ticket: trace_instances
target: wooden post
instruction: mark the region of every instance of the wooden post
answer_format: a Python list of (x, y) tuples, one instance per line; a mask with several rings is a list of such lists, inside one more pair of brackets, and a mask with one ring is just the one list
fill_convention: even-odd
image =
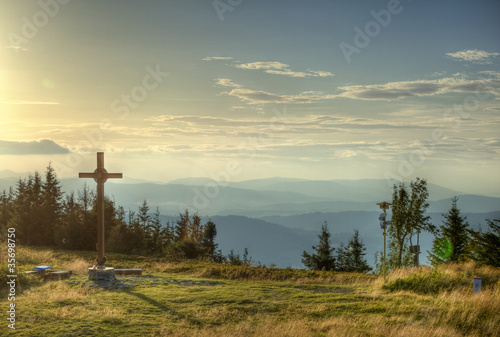
[(105, 210), (104, 203), (104, 184), (108, 178), (122, 178), (122, 173), (108, 173), (104, 167), (104, 152), (97, 152), (97, 169), (92, 173), (79, 173), (79, 178), (94, 178), (97, 184), (97, 200), (98, 230), (97, 228), (98, 254), (97, 263), (99, 266), (103, 266), (105, 262), (105, 233), (104, 214)]

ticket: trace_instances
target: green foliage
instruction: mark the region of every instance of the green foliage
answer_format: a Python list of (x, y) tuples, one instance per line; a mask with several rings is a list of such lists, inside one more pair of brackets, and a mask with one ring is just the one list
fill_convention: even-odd
[[(3, 191), (0, 195), (0, 230), (12, 227), (16, 228), (17, 242), (21, 244), (43, 246), (52, 246), (69, 249), (95, 251), (97, 242), (97, 202), (96, 193), (85, 184), (82, 190), (63, 195), (60, 184), (50, 164), (45, 173), (45, 182), (37, 171), (25, 179), (19, 179), (15, 188), (11, 188), (9, 192)], [(125, 212), (124, 207), (117, 206), (110, 197), (104, 196), (104, 212), (106, 251), (160, 257), (169, 255), (173, 258), (204, 258), (223, 263), (224, 258), (221, 252), (217, 252), (215, 240), (217, 233), (215, 222), (209, 221), (204, 226), (196, 213), (191, 219), (187, 210), (172, 227), (168, 222), (164, 227), (160, 220), (160, 213), (158, 207), (152, 215), (148, 204), (145, 199), (136, 212), (132, 210)]]
[(322, 226), (321, 234), (319, 236), (319, 242), (318, 246), (313, 246), (314, 253), (310, 254), (304, 251), (302, 255), (302, 262), (308, 269), (315, 270), (327, 270), (327, 271), (335, 269), (335, 258), (332, 253), (336, 249), (333, 247), (331, 247), (330, 240), (330, 234), (328, 229), (326, 221)]
[(336, 269), (339, 271), (352, 272), (358, 272), (363, 273), (371, 271), (372, 269), (368, 264), (364, 257), (366, 254), (366, 248), (362, 242), (359, 237), (359, 231), (355, 229), (353, 236), (345, 248), (342, 242), (338, 250), (336, 259), (337, 261), (337, 265)]
[(173, 244), (169, 251), (172, 256), (178, 259), (181, 258), (196, 259), (201, 258), (210, 259), (218, 262), (222, 262), (221, 254), (216, 253), (217, 244), (215, 244), (215, 237), (217, 234), (216, 225), (210, 219), (205, 225), (201, 224), (201, 219), (196, 213), (191, 219), (187, 209), (184, 214), (180, 214), (180, 218), (176, 223), (173, 233)]
[(460, 216), (460, 211), (457, 206), (457, 202), (458, 198), (454, 197), (452, 200), (452, 206), (447, 215), (443, 214), (445, 220), (439, 229), (439, 234), (441, 234), (434, 239), (432, 252), (429, 254), (429, 258), (432, 265), (436, 265), (445, 262), (463, 262), (467, 261), (470, 254), (470, 242), (469, 225), (465, 217)]
[(241, 258), (239, 253), (235, 254), (234, 250), (230, 250), (230, 252), (226, 258), (223, 261), (231, 265), (238, 266), (251, 266), (252, 264), (252, 260), (248, 255), (248, 250), (246, 247), (244, 250), (243, 258)]
[(387, 263), (389, 268), (399, 268), (411, 265), (413, 260), (408, 254), (408, 244), (413, 234), (418, 236), (421, 231), (426, 231), (435, 232), (435, 228), (429, 221), (430, 217), (425, 215), (426, 210), (429, 206), (427, 199), (429, 195), (427, 189), (427, 185), (426, 180), (418, 178), (410, 183), (410, 192), (404, 183), (393, 186), (392, 211), (392, 217), (388, 232), (389, 242), (389, 255)]
[(484, 264), (493, 266), (500, 267), (500, 219), (496, 219), (492, 221), (487, 219), (489, 230), (488, 232), (482, 232), (470, 231), (472, 238), (472, 249), (471, 253), (474, 260)]

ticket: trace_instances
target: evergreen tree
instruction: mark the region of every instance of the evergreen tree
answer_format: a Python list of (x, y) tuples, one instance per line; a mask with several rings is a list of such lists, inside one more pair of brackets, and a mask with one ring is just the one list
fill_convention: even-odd
[(192, 220), (189, 224), (189, 231), (188, 229), (189, 235), (189, 239), (194, 242), (198, 244), (202, 242), (203, 227), (201, 223), (201, 218), (197, 215), (199, 214), (195, 214), (192, 219)]
[(345, 272), (349, 271), (349, 263), (350, 265), (349, 257), (349, 253), (343, 242), (341, 242), (339, 248), (337, 249), (336, 262), (336, 270), (339, 271)]
[(496, 219), (492, 221), (487, 219), (489, 230), (488, 232), (481, 232), (471, 231), (472, 239), (473, 237), (472, 254), (473, 258), (477, 261), (484, 264), (493, 266), (500, 267), (500, 219)]
[(248, 257), (248, 249), (244, 247), (244, 251), (243, 258), (241, 258), (239, 253), (234, 253), (234, 250), (230, 250), (230, 252), (226, 258), (221, 259), (231, 265), (242, 266), (250, 266), (252, 263), (252, 259)]
[(335, 248), (331, 247), (330, 242), (330, 234), (328, 229), (326, 221), (322, 226), (321, 233), (319, 236), (319, 242), (318, 246), (313, 246), (314, 253), (312, 255), (304, 251), (302, 255), (302, 262), (308, 269), (315, 270), (335, 270), (335, 258), (332, 254)]
[(186, 209), (184, 214), (180, 214), (180, 219), (176, 221), (175, 232), (175, 240), (178, 241), (187, 240), (189, 237), (189, 230), (190, 226), (189, 211)]
[(150, 229), (149, 222), (151, 217), (150, 217), (148, 213), (149, 211), (149, 207), (147, 201), (148, 200), (144, 200), (142, 204), (139, 208), (139, 210), (138, 217), (141, 224), (145, 233), (149, 233)]
[(368, 265), (368, 263), (364, 257), (366, 254), (366, 248), (362, 242), (359, 237), (359, 231), (355, 229), (353, 236), (349, 241), (348, 245), (344, 247), (342, 242), (338, 251), (337, 256), (337, 270), (341, 271), (365, 273), (373, 269)]
[(81, 249), (84, 248), (78, 245), (79, 239), (81, 237), (83, 228), (81, 218), (81, 212), (80, 207), (76, 201), (74, 191), (65, 196), (62, 206), (61, 224), (59, 229), (55, 232), (54, 236), (56, 245), (69, 249)]
[(131, 235), (132, 242), (135, 242), (132, 246), (131, 253), (134, 254), (143, 254), (145, 250), (146, 246), (145, 244), (146, 240), (146, 234), (139, 218), (134, 211), (129, 209), (128, 216), (128, 227), (130, 231)]
[(36, 171), (34, 176), (30, 174), (27, 179), (19, 179), (16, 188), (16, 197), (14, 205), (13, 223), (16, 229), (16, 233), (20, 243), (23, 243), (29, 245), (44, 245), (43, 238), (46, 237), (40, 215), (42, 210), (42, 182), (39, 173)]
[(42, 201), (40, 216), (42, 224), (42, 231), (44, 236), (42, 239), (43, 243), (47, 245), (54, 245), (54, 235), (60, 236), (58, 232), (61, 228), (61, 220), (63, 208), (63, 200), (62, 202), (63, 193), (61, 189), (60, 182), (57, 178), (54, 170), (49, 163), (45, 173), (45, 181), (42, 185), (41, 195)]
[(432, 264), (435, 265), (444, 262), (465, 262), (468, 258), (468, 247), (470, 243), (470, 237), (468, 229), (469, 225), (465, 217), (460, 216), (460, 211), (457, 206), (458, 197), (454, 197), (452, 200), (452, 206), (448, 213), (443, 215), (445, 219), (439, 229), (439, 236), (436, 237), (433, 243), (433, 248), (429, 258)]
[(150, 226), (151, 228), (151, 239), (148, 245), (150, 249), (152, 255), (157, 256), (162, 256), (164, 247), (164, 241), (162, 235), (162, 228), (160, 218), (160, 212), (158, 206), (151, 220)]
[(106, 249), (113, 252), (130, 254), (135, 245), (131, 231), (126, 222), (126, 213), (123, 207), (119, 206), (116, 212), (116, 226), (113, 227), (107, 240)]
[(14, 197), (14, 192), (11, 186), (8, 193), (4, 190), (0, 196), (0, 229), (2, 232), (8, 228), (11, 223), (12, 215), (13, 217)]
[(79, 208), (81, 215), (79, 227), (80, 227), (80, 235), (77, 246), (80, 249), (89, 249), (83, 247), (88, 247), (93, 250), (95, 247), (90, 247), (96, 238), (97, 232), (97, 215), (93, 216), (92, 211), (93, 204), (96, 202), (96, 193), (89, 188), (86, 182), (84, 182), (83, 189), (78, 191), (78, 196), (77, 201), (80, 207)]
[(203, 235), (201, 242), (201, 246), (205, 248), (207, 257), (214, 259), (215, 259), (216, 255), (216, 250), (218, 246), (215, 242), (215, 238), (217, 234), (217, 231), (215, 223), (214, 223), (210, 220), (205, 224), (204, 228)]

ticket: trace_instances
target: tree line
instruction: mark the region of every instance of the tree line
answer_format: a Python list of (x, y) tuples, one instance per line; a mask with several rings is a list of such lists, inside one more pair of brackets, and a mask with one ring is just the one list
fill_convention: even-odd
[[(82, 190), (66, 194), (62, 192), (60, 182), (50, 164), (45, 171), (45, 180), (38, 172), (16, 182), (16, 186), (0, 193), (0, 229), (15, 228), (17, 243), (35, 246), (52, 246), (75, 250), (95, 250), (97, 242), (97, 194), (85, 184)], [(175, 259), (191, 259), (204, 258), (219, 262), (223, 262), (229, 259), (237, 261), (238, 256), (233, 253), (225, 258), (215, 242), (217, 231), (216, 224), (209, 220), (205, 224), (197, 214), (191, 216), (187, 210), (173, 223), (161, 224), (159, 208), (152, 212), (146, 200), (139, 206), (137, 211), (130, 210), (126, 211), (122, 206), (116, 206), (114, 201), (106, 195), (104, 201), (106, 251), (147, 256), (168, 257)]]
[[(484, 264), (500, 267), (500, 219), (487, 220), (488, 230), (473, 230), (457, 206), (457, 198), (453, 198), (451, 207), (447, 214), (443, 214), (444, 222), (438, 227), (432, 224), (425, 213), (429, 206), (426, 180), (418, 178), (408, 186), (402, 183), (393, 186), (391, 223), (388, 227), (388, 256), (386, 262), (382, 256), (376, 258), (376, 272), (409, 266), (418, 264), (418, 252), (409, 250), (411, 246), (419, 245), (420, 233), (426, 231), (434, 234), (433, 249), (429, 252), (429, 260), (433, 265), (449, 262), (463, 262), (471, 260)], [(37, 172), (17, 181), (16, 186), (0, 193), (0, 229), (15, 228), (18, 242), (25, 245), (52, 246), (77, 250), (96, 250), (97, 200), (95, 192), (85, 184), (82, 190), (65, 194), (50, 164), (45, 172), (45, 179)], [(248, 265), (252, 263), (245, 248), (243, 259), (232, 251), (225, 257), (214, 242), (217, 234), (216, 224), (209, 220), (205, 224), (197, 214), (192, 215), (186, 210), (177, 221), (163, 225), (160, 220), (160, 213), (157, 207), (152, 213), (146, 200), (135, 211), (118, 206), (107, 195), (104, 201), (106, 250), (119, 253), (168, 257), (175, 259), (187, 258), (191, 259), (204, 258), (219, 262)], [(314, 253), (302, 252), (302, 262), (308, 269), (366, 272), (371, 270), (365, 259), (365, 248), (356, 230), (346, 246), (342, 242), (335, 255), (331, 242), (326, 222), (319, 236), (319, 245), (313, 247)]]
[[(458, 197), (452, 198), (452, 204), (447, 214), (443, 214), (444, 219), (442, 224), (438, 227), (430, 222), (430, 217), (425, 213), (429, 205), (427, 200), (429, 196), (426, 180), (418, 178), (410, 183), (409, 187), (404, 183), (393, 185), (392, 206), (392, 218), (388, 230), (388, 253), (386, 259), (377, 252), (375, 267), (377, 273), (399, 268), (418, 265), (420, 234), (425, 231), (434, 234), (433, 247), (429, 254), (429, 262), (434, 266), (442, 263), (475, 261), (482, 264), (500, 267), (500, 219), (491, 220), (486, 219), (489, 228), (485, 231), (472, 229), (466, 218), (462, 216), (457, 205)], [(360, 240), (358, 230), (345, 248), (342, 242), (336, 256), (330, 242), (330, 235), (325, 222), (319, 237), (319, 246), (313, 246), (314, 253), (310, 254), (304, 251), (302, 255), (302, 262), (308, 269), (318, 269), (365, 272), (370, 270), (364, 257), (365, 248)]]

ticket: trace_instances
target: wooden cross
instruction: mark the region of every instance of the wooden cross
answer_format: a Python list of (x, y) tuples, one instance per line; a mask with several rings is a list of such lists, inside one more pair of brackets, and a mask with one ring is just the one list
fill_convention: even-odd
[(97, 183), (97, 203), (98, 225), (98, 256), (97, 263), (99, 266), (103, 266), (105, 262), (105, 253), (104, 244), (105, 238), (104, 215), (104, 184), (108, 178), (123, 178), (122, 173), (108, 173), (104, 167), (104, 152), (97, 152), (97, 169), (92, 173), (79, 173), (79, 178), (93, 178)]

